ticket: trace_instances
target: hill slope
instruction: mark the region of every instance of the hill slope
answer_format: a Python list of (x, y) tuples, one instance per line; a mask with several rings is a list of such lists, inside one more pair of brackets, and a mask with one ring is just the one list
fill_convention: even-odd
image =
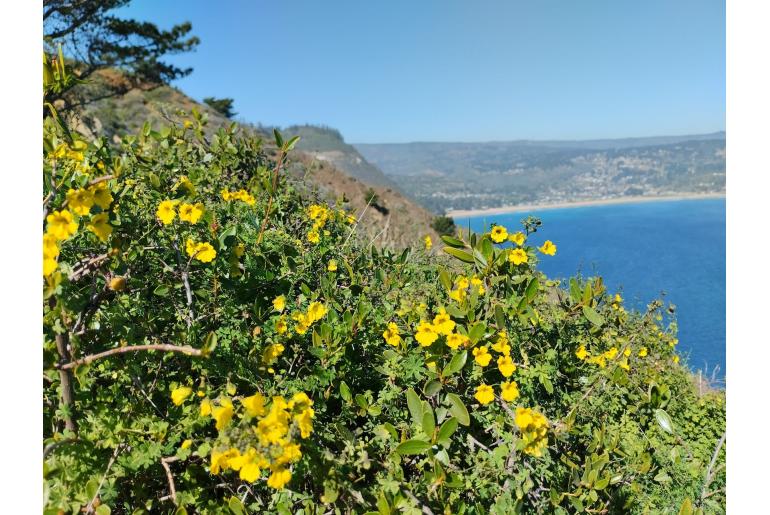
[[(362, 238), (381, 247), (400, 247), (420, 244), (425, 235), (430, 235), (437, 242), (438, 236), (430, 227), (433, 215), (400, 192), (397, 188), (381, 171), (364, 160), (352, 146), (345, 144), (339, 132), (327, 128), (300, 126), (282, 130), (284, 136), (298, 135), (302, 137), (297, 149), (292, 153), (289, 171), (304, 189), (317, 191), (330, 202), (344, 199), (344, 205), (358, 214), (364, 213), (357, 230)], [(123, 96), (100, 100), (87, 105), (80, 115), (79, 130), (86, 133), (104, 135), (111, 139), (138, 131), (146, 121), (156, 128), (169, 123), (181, 123), (193, 108), (208, 115), (207, 133), (212, 134), (219, 128), (232, 122), (211, 108), (192, 99), (179, 90), (169, 86), (160, 86), (152, 89), (134, 90)], [(273, 134), (263, 127), (246, 125), (248, 130), (261, 136), (266, 143), (267, 150), (271, 150)], [(376, 193), (378, 201), (366, 209), (369, 189)], [(119, 76), (107, 72), (100, 80), (119, 80)], [(98, 83), (91, 83), (89, 87), (98, 89)]]
[(723, 192), (725, 188), (725, 132), (704, 135), (583, 141), (529, 141), (458, 143), (358, 144), (356, 148), (422, 204), (438, 212), (453, 209), (477, 209), (507, 205), (605, 199), (634, 195), (647, 196)]

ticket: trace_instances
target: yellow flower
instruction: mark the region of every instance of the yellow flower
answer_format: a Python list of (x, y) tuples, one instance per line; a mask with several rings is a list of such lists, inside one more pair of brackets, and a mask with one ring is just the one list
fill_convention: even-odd
[(319, 302), (312, 302), (309, 306), (307, 312), (307, 318), (311, 324), (314, 322), (319, 320), (324, 317), (328, 310), (325, 305)]
[(453, 330), (456, 324), (455, 323), (446, 312), (446, 310), (442, 307), (434, 318), (433, 323), (434, 330), (438, 333), (444, 335), (449, 335)]
[(202, 216), (204, 212), (204, 207), (202, 203), (191, 204), (187, 203), (181, 203), (179, 210), (179, 216), (180, 220), (187, 222), (191, 224), (195, 224), (199, 221)]
[(48, 233), (58, 240), (66, 240), (77, 232), (78, 224), (73, 221), (73, 216), (71, 212), (66, 210), (55, 211), (46, 217), (47, 225), (47, 233)]
[(648, 355), (648, 351), (647, 347), (641, 347), (641, 348), (638, 353), (638, 356), (641, 357), (645, 357)]
[(526, 252), (521, 248), (516, 248), (508, 253), (508, 261), (512, 263), (517, 266), (523, 263), (528, 263), (528, 256)]
[(516, 400), (519, 396), (518, 384), (514, 381), (504, 382), (501, 385), (501, 396), (505, 402), (512, 402)]
[(192, 440), (191, 439), (187, 439), (183, 441), (180, 447), (181, 447), (182, 450), (190, 448), (192, 444)]
[(216, 251), (210, 243), (206, 242), (195, 243), (193, 239), (188, 239), (186, 245), (186, 253), (190, 256), (204, 263), (211, 262), (216, 256)]
[(490, 235), (491, 239), (496, 243), (501, 243), (507, 239), (508, 235), (507, 230), (504, 226), (496, 225), (491, 229)]
[(249, 415), (253, 417), (259, 416), (263, 416), (266, 412), (264, 403), (265, 401), (263, 396), (258, 392), (253, 395), (240, 400)]
[(278, 343), (269, 345), (263, 350), (262, 359), (263, 363), (267, 365), (271, 365), (273, 363), (281, 356), (285, 349), (285, 345)]
[(678, 355), (674, 355), (672, 359), (674, 363), (678, 364), (680, 360), (679, 356)]
[(548, 421), (542, 414), (528, 408), (521, 407), (517, 407), (515, 413), (514, 420), (520, 431), (521, 438), (525, 445), (523, 449), (524, 452), (533, 456), (538, 457), (542, 456), (542, 452), (547, 445), (547, 435)]
[(308, 438), (312, 431), (312, 420), (314, 417), (314, 410), (311, 408), (306, 408), (294, 417), (300, 431), (300, 436), (303, 438)]
[(581, 345), (575, 353), (576, 357), (581, 360), (585, 360), (588, 355), (585, 345)]
[(470, 285), (470, 283), (467, 277), (460, 275), (455, 280), (455, 284), (456, 288), (462, 290), (466, 290)]
[(192, 389), (189, 387), (178, 387), (172, 391), (171, 396), (172, 402), (177, 406), (181, 405), (192, 393)]
[(165, 225), (171, 224), (176, 216), (175, 207), (177, 201), (171, 200), (163, 200), (159, 205), (157, 209), (156, 214), (157, 218)]
[(58, 264), (56, 260), (60, 252), (57, 240), (52, 234), (44, 233), (43, 238), (43, 276), (50, 276), (58, 267)]
[(495, 351), (501, 354), (505, 355), (509, 355), (511, 351), (511, 348), (508, 342), (507, 334), (505, 330), (503, 330), (499, 333), (497, 341), (493, 344), (491, 348)]
[(328, 271), (333, 272), (337, 271), (337, 261), (333, 259), (328, 262), (327, 269)]
[(618, 350), (617, 348), (613, 346), (605, 353), (605, 357), (609, 360), (610, 360), (614, 359), (617, 355), (618, 354)]
[(472, 351), (475, 361), (482, 367), (488, 366), (490, 362), (492, 357), (485, 345), (480, 347), (475, 347)]
[(438, 337), (435, 327), (430, 323), (425, 321), (421, 321), (416, 328), (415, 339), (419, 342), (421, 346), (426, 347), (430, 346)]
[(279, 312), (283, 312), (285, 308), (286, 302), (285, 296), (284, 295), (280, 295), (277, 297), (272, 301), (274, 309)]
[(619, 367), (627, 371), (630, 370), (630, 365), (629, 367), (628, 361), (626, 357), (624, 357), (619, 363)]
[(291, 473), (289, 470), (282, 467), (277, 467), (272, 470), (271, 468), (272, 472), (268, 479), (267, 484), (270, 487), (277, 490), (283, 489), (284, 486), (290, 481), (291, 477)]
[(474, 397), (480, 404), (484, 405), (488, 404), (494, 400), (494, 391), (492, 387), (486, 384), (482, 384), (477, 387), (475, 392)]
[(295, 328), (297, 333), (303, 336), (307, 331), (312, 322), (305, 314), (300, 313), (292, 315), (292, 317), (297, 323)]
[(283, 334), (287, 332), (288, 328), (288, 326), (284, 316), (280, 316), (276, 322), (275, 325), (276, 332), (279, 334)]
[(318, 244), (320, 241), (320, 236), (317, 230), (316, 229), (313, 229), (307, 233), (307, 238), (311, 243)]
[(233, 407), (232, 402), (226, 398), (221, 401), (219, 406), (212, 409), (212, 416), (216, 422), (216, 430), (221, 431), (229, 425), (233, 415)]
[(457, 289), (449, 292), (449, 297), (459, 303), (463, 301), (466, 298), (467, 294), (466, 290), (461, 290)]
[(510, 377), (516, 369), (516, 366), (513, 362), (510, 356), (505, 355), (498, 358), (497, 364), (499, 370), (504, 377)]
[(113, 200), (113, 198), (107, 186), (106, 182), (100, 182), (89, 188), (89, 192), (90, 192), (93, 198), (94, 203), (102, 209), (104, 210), (108, 210)]
[(467, 336), (464, 336), (458, 333), (452, 333), (447, 336), (446, 341), (447, 346), (454, 350), (461, 346), (466, 344), (469, 340)]
[(76, 214), (83, 216), (89, 214), (91, 208), (94, 204), (94, 195), (88, 189), (76, 189), (78, 190), (69, 189), (66, 195), (66, 199), (69, 206)]
[(485, 289), (483, 283), (483, 281), (476, 276), (473, 276), (470, 280), (471, 285), (476, 288), (479, 294), (482, 295), (485, 293)]
[(525, 241), (526, 238), (524, 234), (520, 231), (509, 235), (508, 240), (518, 246), (522, 246)]
[(552, 256), (556, 254), (557, 248), (550, 240), (546, 240), (542, 246), (537, 248), (539, 249), (541, 253)]
[(629, 357), (631, 353), (631, 350), (628, 348), (626, 348), (623, 353), (623, 354), (625, 357)]
[(432, 247), (432, 240), (430, 236), (428, 235), (427, 234), (424, 238), (424, 242), (425, 248), (426, 250), (430, 250)]
[(392, 346), (397, 347), (401, 340), (397, 323), (389, 322), (387, 328), (383, 333), (383, 338), (385, 339), (386, 343)]
[(200, 416), (203, 417), (208, 416), (211, 414), (212, 410), (212, 404), (211, 400), (206, 398), (201, 402), (200, 407)]
[(103, 242), (107, 240), (113, 229), (111, 225), (109, 224), (108, 213), (103, 212), (92, 217), (90, 223), (86, 227), (91, 231)]
[(211, 458), (210, 472), (214, 475), (218, 475), (220, 471), (228, 469), (230, 460), (238, 458), (240, 456), (240, 452), (236, 448), (232, 448), (224, 452), (212, 451)]

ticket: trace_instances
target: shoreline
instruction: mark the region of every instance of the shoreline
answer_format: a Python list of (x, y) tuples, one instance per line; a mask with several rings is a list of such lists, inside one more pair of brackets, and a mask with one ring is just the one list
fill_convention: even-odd
[(446, 216), (456, 219), (461, 218), (468, 218), (489, 215), (497, 215), (521, 212), (533, 212), (556, 209), (563, 209), (621, 204), (629, 204), (650, 202), (713, 199), (727, 197), (725, 192), (707, 193), (702, 194), (688, 193), (673, 195), (649, 196), (637, 196), (621, 197), (608, 199), (588, 200), (567, 202), (524, 204), (494, 208), (468, 210), (451, 210), (446, 212)]

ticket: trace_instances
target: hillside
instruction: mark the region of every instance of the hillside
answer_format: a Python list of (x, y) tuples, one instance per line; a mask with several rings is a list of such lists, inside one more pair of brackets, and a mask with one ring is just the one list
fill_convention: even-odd
[(379, 167), (403, 189), (425, 206), (437, 212), (453, 209), (478, 209), (520, 204), (549, 203), (616, 198), (627, 196), (651, 196), (723, 192), (725, 188), (725, 132), (704, 135), (583, 141), (529, 141), (458, 143), (359, 144), (355, 146), (365, 158)]
[[(285, 137), (300, 135), (301, 139), (290, 163), (289, 172), (297, 179), (302, 178), (298, 185), (301, 189), (316, 190), (331, 203), (344, 198), (346, 207), (360, 214), (367, 205), (367, 193), (370, 188), (377, 194), (378, 202), (367, 209), (358, 227), (358, 232), (362, 238), (381, 247), (400, 247), (420, 244), (425, 235), (430, 235), (436, 242), (439, 236), (430, 227), (433, 215), (400, 192), (397, 188), (381, 171), (364, 160), (352, 146), (346, 144), (338, 132), (330, 129), (307, 126), (294, 126), (281, 131)], [(106, 135), (110, 140), (124, 134), (136, 133), (147, 120), (154, 128), (171, 122), (180, 123), (194, 108), (208, 116), (207, 131), (209, 135), (231, 122), (213, 109), (192, 99), (179, 90), (169, 86), (160, 86), (152, 89), (134, 90), (123, 96), (104, 99), (88, 104), (81, 114), (78, 129), (88, 135)], [(246, 130), (263, 138), (267, 149), (271, 149), (273, 135), (262, 126), (245, 125)], [(100, 80), (119, 80), (119, 75), (109, 73), (101, 75)], [(98, 81), (87, 85), (98, 95)]]

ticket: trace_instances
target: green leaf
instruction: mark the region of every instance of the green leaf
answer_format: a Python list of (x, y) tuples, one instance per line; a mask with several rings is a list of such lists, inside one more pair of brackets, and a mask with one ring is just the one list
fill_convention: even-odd
[(474, 263), (474, 259), (472, 255), (464, 251), (450, 247), (444, 247), (443, 251), (466, 263)]
[(478, 322), (472, 326), (468, 332), (468, 336), (472, 343), (477, 343), (484, 335), (486, 331), (486, 324), (483, 322)]
[(534, 299), (537, 293), (539, 285), (539, 280), (535, 277), (533, 277), (528, 284), (525, 290), (525, 297), (530, 304)]
[(682, 504), (679, 511), (679, 515), (693, 515), (693, 511), (691, 499), (687, 498)]
[(598, 314), (595, 310), (587, 305), (582, 306), (582, 312), (586, 319), (594, 325), (598, 327), (604, 324), (604, 320), (602, 316)]
[(410, 439), (398, 445), (395, 450), (398, 454), (403, 455), (415, 455), (423, 453), (432, 447), (430, 443), (423, 440), (415, 439)]
[(506, 328), (506, 323), (505, 314), (502, 307), (500, 305), (496, 305), (494, 310), (495, 320), (498, 327), (501, 330)]
[[(479, 250), (474, 248), (473, 251), (473, 255), (475, 259), (475, 260), (479, 265), (483, 267), (487, 267), (488, 265), (487, 259), (484, 256)], [(487, 241), (489, 240), (485, 240), (483, 241)]]
[(245, 515), (248, 513), (240, 500), (236, 496), (231, 496), (228, 502), (228, 507), (234, 515)]
[(367, 409), (369, 405), (368, 401), (365, 396), (361, 394), (357, 394), (356, 396), (355, 394), (355, 400), (358, 405), (362, 409), (366, 410)]
[(467, 361), (468, 353), (466, 349), (454, 355), (450, 361), (444, 368), (442, 372), (442, 376), (449, 376), (459, 371), (463, 368)]
[(422, 420), (422, 426), (423, 432), (427, 435), (432, 438), (435, 430), (435, 417), (432, 409), (428, 405), (426, 410), (425, 408)]
[(153, 291), (154, 294), (158, 296), (164, 297), (168, 295), (169, 291), (169, 287), (165, 285), (158, 285)]
[(423, 413), (422, 404), (418, 396), (415, 391), (411, 388), (409, 388), (406, 393), (407, 401), (408, 408), (413, 419), (416, 425), (422, 425), (422, 421)]
[(447, 291), (452, 289), (452, 283), (449, 274), (445, 268), (441, 267), (439, 269), (439, 279), (441, 283)]
[(569, 282), (569, 287), (571, 300), (576, 304), (581, 301), (581, 293), (580, 286), (576, 278), (571, 278)]
[(450, 404), (450, 412), (458, 421), (461, 425), (468, 426), (470, 423), (470, 417), (468, 412), (460, 397), (453, 393), (451, 393), (446, 395), (446, 399)]
[(464, 242), (456, 238), (446, 235), (442, 235), (441, 238), (443, 242), (452, 247), (459, 248), (464, 248), (465, 246)]
[(339, 387), (339, 391), (342, 398), (347, 402), (351, 402), (352, 400), (352, 395), (349, 386), (343, 381), (342, 380)]
[(441, 426), (439, 430), (437, 438), (437, 442), (446, 447), (449, 443), (451, 437), (458, 428), (458, 420), (453, 417), (444, 422)]
[(97, 515), (109, 515), (111, 514), (111, 510), (108, 505), (104, 504), (101, 504), (96, 508), (95, 513)]
[(441, 390), (442, 386), (440, 382), (436, 380), (430, 380), (426, 382), (426, 383), (423, 389), (424, 393), (429, 397), (431, 397), (438, 393)]
[(284, 152), (288, 152), (292, 150), (300, 139), (299, 135), (292, 137), (283, 147)]
[(674, 432), (673, 424), (667, 412), (662, 409), (656, 409), (654, 413), (657, 421), (661, 428), (669, 434), (673, 434)]
[(282, 148), (283, 146), (283, 139), (278, 129), (274, 129), (273, 131), (276, 144), (277, 147)]

